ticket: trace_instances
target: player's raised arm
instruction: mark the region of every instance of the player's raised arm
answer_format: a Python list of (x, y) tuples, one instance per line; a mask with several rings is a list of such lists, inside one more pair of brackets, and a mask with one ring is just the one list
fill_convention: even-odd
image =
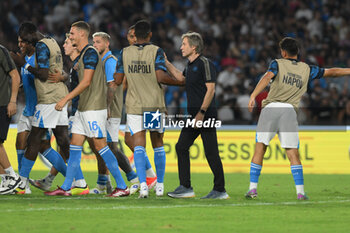
[(179, 79), (179, 80), (174, 77), (173, 77), (167, 73), (167, 70), (165, 60), (165, 54), (163, 50), (164, 49), (158, 48), (156, 56), (155, 64), (156, 76), (158, 82), (162, 84), (171, 85), (183, 85), (185, 84), (184, 79)]
[(323, 77), (337, 77), (350, 75), (350, 68), (328, 68), (330, 69), (326, 69), (325, 68)]
[(168, 61), (167, 57), (164, 52), (165, 63), (168, 73), (169, 71), (170, 76), (181, 82), (183, 82), (183, 86), (185, 83), (185, 78), (182, 72), (176, 68), (173, 64)]

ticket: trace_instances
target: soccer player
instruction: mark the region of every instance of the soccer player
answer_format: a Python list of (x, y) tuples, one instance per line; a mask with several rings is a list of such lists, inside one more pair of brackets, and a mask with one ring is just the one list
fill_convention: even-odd
[(308, 82), (314, 79), (319, 79), (323, 77), (334, 77), (350, 75), (350, 68), (332, 68), (326, 69), (304, 63), (297, 59), (299, 51), (298, 43), (294, 38), (286, 37), (280, 41), (279, 45), (282, 58), (273, 60), (268, 69), (257, 85), (250, 97), (248, 107), (251, 112), (255, 105), (256, 96), (271, 82), (270, 89), (267, 97), (262, 103), (262, 110), (259, 118), (257, 127), (255, 151), (251, 162), (250, 173), (250, 183), (249, 190), (244, 197), (251, 199), (257, 197), (257, 191), (258, 181), (263, 163), (263, 158), (270, 141), (278, 132), (281, 147), (286, 149), (287, 156), (290, 161), (291, 169), (296, 188), (297, 200), (307, 200), (308, 198), (305, 193), (304, 188), (303, 168), (300, 159), (298, 150), (299, 144), (297, 114), (296, 114), (301, 97), (307, 91)]
[[(104, 73), (106, 77), (108, 87), (107, 92), (107, 98), (108, 116), (106, 130), (107, 128), (107, 141), (108, 145), (117, 158), (120, 167), (126, 174), (127, 178), (132, 184), (130, 187), (130, 194), (133, 194), (139, 190), (139, 181), (135, 172), (131, 167), (129, 160), (118, 147), (118, 139), (123, 103), (123, 86), (116, 86), (114, 80), (113, 75), (115, 72), (117, 62), (116, 58), (109, 49), (110, 37), (106, 32), (97, 32), (93, 34), (93, 45), (98, 51), (102, 59)], [(89, 193), (95, 194), (99, 194), (104, 191), (106, 187), (103, 182), (107, 181), (108, 171), (104, 162), (100, 155), (97, 154), (98, 168), (98, 175), (97, 186)]]
[[(153, 169), (149, 160), (148, 156), (146, 156), (146, 183), (148, 187), (148, 190), (150, 190), (154, 187), (157, 182), (157, 177)], [(131, 134), (128, 126), (128, 122), (126, 122), (125, 129), (125, 143), (129, 148), (132, 152), (134, 152), (134, 148)], [(128, 29), (127, 38), (129, 45), (132, 45), (136, 43), (135, 29), (135, 25), (133, 25)], [(123, 79), (123, 87), (125, 91), (127, 88), (127, 79)], [(132, 187), (134, 192), (135, 188), (140, 188), (135, 185), (132, 185)], [(131, 194), (132, 194), (132, 190), (130, 189)]]
[[(42, 179), (36, 180), (29, 180), (32, 185), (44, 191), (49, 191), (51, 187), (53, 181), (57, 174), (57, 170), (53, 167), (47, 175), (47, 176)], [(80, 165), (79, 167), (79, 171), (76, 178), (75, 182), (73, 183), (72, 194), (75, 195), (83, 195), (89, 193), (89, 189), (86, 183), (85, 179), (82, 178), (82, 173)], [(66, 34), (66, 39), (63, 45), (65, 55), (70, 57), (71, 61), (73, 61), (78, 57), (79, 53), (76, 48), (72, 46), (72, 44), (69, 38), (69, 34)], [(70, 133), (75, 112), (76, 112), (78, 105), (79, 96), (72, 99), (71, 114), (69, 118), (69, 129), (68, 127), (69, 134), (70, 139), (72, 134)], [(60, 82), (65, 80), (68, 78), (66, 73), (57, 71), (57, 72), (49, 74), (48, 80), (51, 82)], [(77, 76), (77, 72), (73, 66), (70, 70), (70, 75), (69, 79), (70, 83), (70, 91), (74, 89), (78, 85), (79, 81)], [(90, 146), (95, 153), (91, 139), (89, 141)]]
[[(25, 97), (25, 107), (19, 119), (17, 126), (16, 149), (17, 153), (18, 165), (18, 172), (21, 168), (21, 164), (27, 144), (27, 139), (32, 127), (32, 122), (37, 102), (37, 96), (34, 81), (34, 75), (32, 74), (23, 66), (21, 69), (21, 74), (23, 86)], [(17, 60), (17, 56), (24, 56), (26, 63), (33, 67), (35, 66), (35, 45), (24, 39), (18, 36), (18, 45), (20, 49), (21, 54), (18, 53), (17, 55), (11, 52), (11, 56)], [(40, 153), (46, 156), (51, 156), (51, 153), (58, 153), (54, 150), (51, 150), (50, 139), (50, 133), (47, 131), (41, 143)], [(25, 190), (20, 190), (15, 194), (31, 194), (31, 191), (28, 183), (27, 182)], [(21, 27), (19, 33), (22, 34), (23, 27)], [(45, 179), (49, 181), (49, 178)]]
[[(134, 146), (134, 158), (136, 169), (140, 182), (140, 193), (139, 198), (146, 198), (150, 194), (146, 182), (146, 154), (145, 150), (146, 142), (146, 132), (143, 128), (143, 124), (142, 120), (144, 111), (152, 111), (156, 112), (154, 117), (158, 118), (161, 114), (163, 117), (166, 110), (163, 90), (160, 83), (174, 85), (179, 85), (183, 83), (171, 78), (166, 72), (164, 60), (164, 53), (162, 49), (149, 43), (152, 36), (151, 27), (150, 23), (142, 19), (135, 24), (135, 33), (137, 40), (136, 44), (130, 46), (123, 49), (118, 60), (117, 71), (115, 75), (116, 84), (120, 85), (123, 82), (124, 74), (127, 80), (128, 88), (126, 99), (126, 107), (128, 127), (131, 133)], [(163, 196), (164, 192), (164, 179), (166, 159), (163, 144), (163, 138), (164, 128), (150, 130), (152, 145), (154, 149), (154, 161), (156, 166), (157, 178), (157, 182), (155, 190), (157, 196)]]
[[(34, 80), (37, 96), (37, 103), (32, 123), (32, 128), (28, 137), (27, 146), (24, 156), (21, 163), (20, 174), (22, 181), (16, 191), (23, 192), (25, 188), (31, 170), (33, 166), (41, 146), (41, 140), (49, 128), (52, 129), (58, 144), (66, 158), (69, 156), (68, 120), (67, 112), (67, 108), (60, 112), (54, 109), (58, 100), (64, 96), (68, 92), (67, 88), (63, 82), (53, 83), (47, 80), (49, 72), (53, 73), (56, 69), (62, 72), (63, 65), (61, 51), (57, 43), (53, 38), (45, 36), (38, 32), (36, 26), (30, 22), (26, 22), (21, 25), (19, 29), (19, 37), (35, 46), (36, 63), (35, 68), (26, 62), (24, 56), (14, 56), (16, 63), (19, 67), (23, 67), (35, 76)], [(52, 164), (58, 171), (65, 175), (67, 167), (62, 157), (50, 147), (43, 154)]]
[[(216, 73), (214, 64), (208, 59), (202, 55), (204, 45), (201, 35), (195, 32), (189, 32), (182, 35), (182, 44), (181, 49), (183, 57), (186, 57), (189, 61), (183, 73), (166, 60), (166, 65), (171, 75), (179, 80), (183, 80), (186, 82), (185, 86), (186, 90), (188, 107), (187, 108), (188, 112), (196, 122), (199, 121), (214, 119), (217, 117), (217, 110), (215, 104), (215, 91)], [(216, 128), (217, 127), (199, 128), (189, 126), (182, 128), (180, 136), (176, 145), (176, 150), (178, 158), (178, 166), (180, 185), (172, 192), (167, 195), (173, 198), (187, 198), (195, 196), (191, 183), (190, 176), (190, 166), (189, 149), (200, 134), (202, 139), (206, 157), (209, 165), (214, 175), (214, 187), (208, 194), (201, 199), (228, 199), (229, 197), (225, 190), (225, 185), (224, 174), (221, 159), (219, 155)]]
[(15, 173), (13, 168), (10, 163), (3, 144), (7, 137), (10, 122), (13, 115), (16, 114), (17, 108), (17, 103), (16, 105), (18, 91), (20, 82), (20, 77), (17, 70), (13, 60), (12, 60), (8, 51), (4, 46), (0, 45), (0, 112), (0, 166), (3, 171), (6, 175), (2, 175), (2, 179), (0, 189), (0, 194), (7, 194), (11, 193), (20, 185), (21, 179), (18, 174)]
[(57, 196), (55, 195), (71, 196), (69, 192), (78, 167), (80, 166), (82, 146), (87, 136), (92, 138), (95, 148), (104, 160), (109, 170), (112, 174), (116, 181), (117, 186), (110, 196), (114, 197), (129, 196), (129, 190), (124, 181), (119, 169), (117, 160), (107, 144), (106, 139), (107, 104), (106, 95), (107, 89), (106, 80), (103, 74), (102, 62), (96, 49), (92, 46), (88, 44), (88, 40), (90, 31), (90, 26), (85, 22), (79, 21), (72, 24), (70, 31), (70, 37), (72, 44), (81, 52), (74, 65), (77, 69), (79, 83), (76, 88), (57, 103), (55, 108), (60, 111), (65, 108), (67, 102), (79, 95), (78, 109), (75, 114), (72, 129), (72, 136), (70, 148), (70, 158), (68, 162), (67, 175), (62, 186), (51, 192), (46, 192), (45, 195)]

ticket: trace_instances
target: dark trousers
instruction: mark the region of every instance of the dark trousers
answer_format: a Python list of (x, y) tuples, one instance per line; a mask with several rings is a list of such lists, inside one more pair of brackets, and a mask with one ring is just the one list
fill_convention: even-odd
[(0, 141), (1, 145), (7, 138), (8, 131), (11, 120), (11, 119), (7, 114), (7, 106), (0, 106)]
[(193, 144), (196, 138), (201, 135), (202, 140), (204, 148), (206, 158), (212, 171), (214, 175), (214, 190), (222, 192), (225, 191), (225, 184), (223, 168), (220, 156), (219, 155), (216, 128), (197, 129), (191, 128), (183, 128), (180, 135), (179, 139), (176, 145), (176, 149), (178, 160), (178, 168), (180, 184), (188, 188), (191, 187), (190, 172), (190, 164), (189, 149)]

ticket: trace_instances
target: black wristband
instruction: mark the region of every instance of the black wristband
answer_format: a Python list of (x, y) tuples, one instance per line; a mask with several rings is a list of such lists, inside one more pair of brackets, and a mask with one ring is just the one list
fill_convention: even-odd
[(206, 110), (202, 109), (200, 109), (200, 113), (204, 115), (206, 112)]

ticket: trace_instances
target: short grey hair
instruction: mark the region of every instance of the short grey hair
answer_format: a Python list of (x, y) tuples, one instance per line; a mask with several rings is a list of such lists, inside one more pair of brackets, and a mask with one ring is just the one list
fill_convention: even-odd
[(104, 32), (97, 32), (92, 35), (93, 38), (97, 36), (98, 36), (109, 42), (110, 42), (110, 38), (111, 39), (110, 35)]
[(195, 49), (196, 53), (201, 54), (203, 50), (204, 45), (203, 40), (200, 34), (196, 32), (188, 32), (184, 34), (183, 33), (182, 38), (181, 36), (182, 40), (185, 38), (187, 38), (190, 46), (192, 46), (196, 47)]

